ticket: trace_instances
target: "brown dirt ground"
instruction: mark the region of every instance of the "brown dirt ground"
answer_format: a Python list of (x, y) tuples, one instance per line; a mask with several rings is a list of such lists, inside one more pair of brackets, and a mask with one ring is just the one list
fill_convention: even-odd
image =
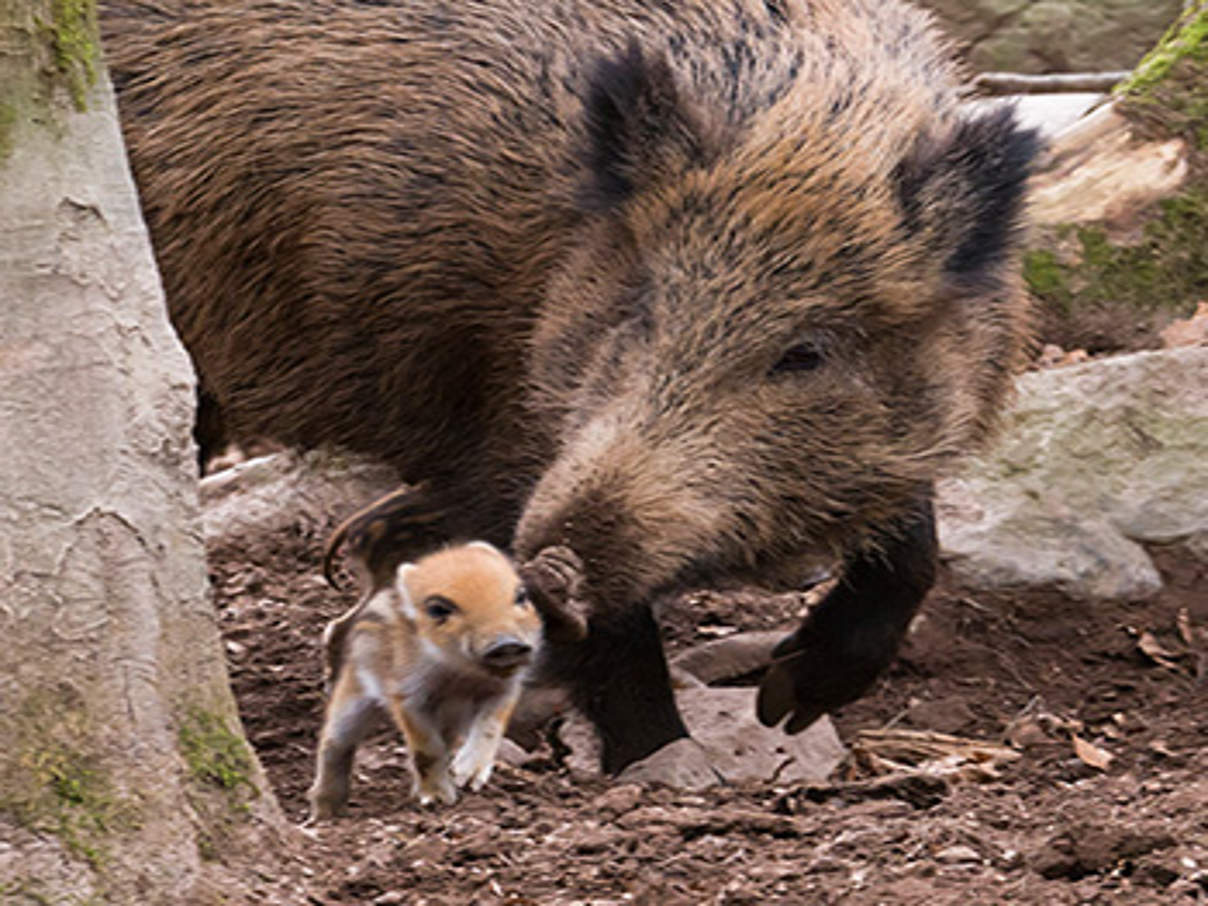
[[(1208, 902), (1208, 657), (1204, 634), (1185, 646), (1177, 629), (1180, 609), (1199, 629), (1208, 626), (1208, 566), (1183, 551), (1157, 551), (1167, 588), (1151, 602), (1103, 605), (1073, 602), (1055, 594), (972, 595), (941, 581), (894, 667), (870, 695), (836, 717), (846, 742), (868, 727), (916, 727), (998, 742), (1022, 711), (1040, 717), (1014, 726), (1021, 755), (988, 781), (874, 782), (854, 763), (832, 787), (798, 788), (768, 782), (694, 793), (620, 785), (573, 775), (548, 744), (522, 767), (501, 766), (486, 788), (443, 810), (423, 810), (410, 801), (402, 741), (385, 728), (359, 754), (350, 813), (298, 841), (248, 902), (334, 904), (929, 904), (1155, 904)], [(247, 730), (289, 819), (302, 820), (323, 703), (318, 638), (324, 623), (351, 603), (351, 596), (327, 589), (317, 571), (322, 530), (301, 527), (232, 549), (211, 550), (211, 570), (235, 688)], [(792, 600), (710, 594), (681, 598), (665, 614), (670, 650), (716, 637), (718, 626), (748, 629), (789, 628)], [(1093, 768), (1075, 756), (1073, 732), (1114, 756), (1105, 770)], [(1149, 631), (1171, 657), (1162, 665), (1138, 650), (1142, 631)]]

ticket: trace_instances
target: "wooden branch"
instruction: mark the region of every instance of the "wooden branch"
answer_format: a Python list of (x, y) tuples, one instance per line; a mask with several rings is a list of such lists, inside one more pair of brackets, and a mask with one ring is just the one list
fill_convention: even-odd
[(981, 73), (974, 79), (973, 85), (980, 93), (989, 95), (1054, 93), (1067, 92), (1107, 92), (1129, 75), (1130, 71), (1109, 71), (1096, 73), (1069, 73), (1036, 75), (1016, 73), (994, 72)]

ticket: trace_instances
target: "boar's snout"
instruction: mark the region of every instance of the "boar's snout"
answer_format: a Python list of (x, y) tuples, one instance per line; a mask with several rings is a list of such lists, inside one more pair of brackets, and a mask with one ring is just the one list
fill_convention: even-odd
[(565, 591), (550, 581), (553, 601), (586, 598), (593, 614), (646, 601), (700, 559), (712, 555), (724, 525), (727, 510), (709, 491), (713, 485), (696, 480), (700, 455), (690, 430), (669, 441), (657, 442), (642, 435), (640, 419), (606, 415), (590, 423), (567, 446), (537, 484), (516, 529), (513, 548), (522, 562), (550, 558), (556, 550), (565, 550), (571, 566), (563, 580)]

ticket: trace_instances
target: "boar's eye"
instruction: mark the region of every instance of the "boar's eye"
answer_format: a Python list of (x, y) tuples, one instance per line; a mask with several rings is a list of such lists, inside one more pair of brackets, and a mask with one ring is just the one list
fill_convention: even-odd
[(816, 344), (806, 342), (795, 345), (786, 351), (770, 371), (773, 375), (786, 373), (814, 371), (824, 363), (823, 351)]
[(515, 598), (515, 604), (520, 607), (527, 607), (529, 604), (529, 597), (527, 588), (523, 585), (519, 585), (516, 591)]
[(426, 612), (430, 617), (439, 623), (444, 621), (450, 616), (458, 610), (457, 606), (451, 601), (439, 595), (434, 595), (427, 598), (424, 603)]

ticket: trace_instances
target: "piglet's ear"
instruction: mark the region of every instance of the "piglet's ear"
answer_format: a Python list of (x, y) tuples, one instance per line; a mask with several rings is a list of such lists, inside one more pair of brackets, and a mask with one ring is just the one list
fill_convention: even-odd
[(590, 210), (605, 210), (620, 204), (635, 193), (678, 169), (700, 161), (705, 156), (706, 135), (698, 118), (681, 97), (674, 73), (664, 56), (646, 54), (634, 39), (623, 53), (598, 61), (591, 79), (585, 105), (586, 146), (582, 155), (590, 175), (581, 193), (581, 203)]
[(398, 608), (405, 617), (411, 620), (417, 619), (418, 613), (409, 585), (409, 577), (417, 568), (414, 563), (405, 562), (399, 565), (395, 574), (395, 591), (397, 595)]
[(1017, 243), (1027, 178), (1040, 145), (1036, 131), (1020, 128), (1012, 108), (1002, 108), (958, 123), (942, 136), (921, 136), (893, 173), (906, 232), (922, 239), (930, 255), (940, 256), (947, 276), (958, 286), (991, 287), (1000, 280), (1001, 266)]

